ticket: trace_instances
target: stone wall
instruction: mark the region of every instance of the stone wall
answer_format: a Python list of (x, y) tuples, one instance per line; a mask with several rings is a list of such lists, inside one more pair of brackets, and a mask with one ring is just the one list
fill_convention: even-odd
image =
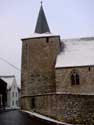
[(26, 100), (26, 97), (38, 95), (50, 93), (54, 93), (56, 91), (55, 74), (55, 63), (57, 55), (60, 51), (60, 37), (58, 36), (52, 36), (48, 37), (34, 38), (23, 39), (22, 46), (22, 63), (21, 80), (21, 93), (22, 103), (21, 101), (22, 106), (20, 106), (26, 109), (29, 109), (30, 106), (29, 106), (31, 102), (30, 102), (28, 98)]
[[(57, 68), (56, 71), (56, 91), (60, 93), (69, 93), (74, 94), (72, 93), (77, 94), (84, 94), (88, 95), (88, 94), (92, 95), (93, 94), (94, 96), (94, 68), (92, 65), (91, 67), (87, 66), (85, 67), (81, 67), (71, 68), (73, 67), (65, 68)], [(74, 72), (74, 70), (79, 74), (79, 78), (80, 82), (79, 85), (72, 85), (71, 82), (71, 74), (73, 70)]]
[[(94, 96), (92, 95), (83, 95), (67, 94), (51, 94), (49, 95), (43, 95), (39, 96), (38, 94), (38, 96), (28, 97), (28, 99), (30, 102), (28, 106), (29, 106), (28, 109), (29, 110), (37, 112), (46, 116), (48, 116), (61, 121), (64, 122), (74, 124), (79, 124), (90, 125), (94, 125)], [(33, 108), (32, 103), (32, 98), (35, 98), (35, 105)], [(27, 100), (27, 97), (26, 98)]]
[(64, 95), (59, 95), (55, 98), (57, 98), (57, 110), (56, 108), (57, 114), (57, 119), (61, 121), (64, 121), (68, 123), (77, 124), (93, 125), (94, 123), (94, 96), (90, 95), (91, 96), (87, 95), (89, 96), (85, 95), (81, 95), (63, 94)]
[[(52, 94), (48, 95), (41, 95), (29, 97), (23, 97), (22, 99), (23, 103), (21, 103), (25, 105), (23, 105), (23, 109), (26, 110), (27, 110), (31, 111), (29, 110), (37, 112), (46, 116), (50, 116), (51, 117), (56, 118), (56, 95)], [(23, 102), (25, 101), (30, 102), (26, 104), (28, 105), (25, 104), (27, 102)], [(31, 104), (36, 103), (33, 105)], [(36, 102), (33, 102), (34, 101)]]
[(60, 40), (59, 36), (51, 36), (51, 37), (33, 38), (28, 39), (24, 39), (22, 45), (23, 43), (22, 50), (22, 73), (21, 78), (22, 82), (22, 96), (29, 96), (36, 95), (44, 93), (51, 93), (56, 91), (55, 76), (55, 69), (54, 67), (57, 54), (60, 52)]
[[(94, 68), (93, 66), (89, 67), (90, 66), (71, 68), (73, 67), (65, 68), (57, 68), (55, 71), (55, 63), (57, 55), (60, 51), (60, 38), (56, 36), (56, 37), (39, 38), (29, 39), (25, 39), (23, 40), (22, 49), (22, 66), (21, 83), (22, 87), (21, 100), (21, 108), (25, 110), (31, 110), (56, 119), (62, 121), (72, 123), (83, 123), (88, 125), (92, 123), (92, 125), (93, 125), (94, 117), (94, 112), (93, 114), (94, 108), (94, 82)], [(71, 74), (74, 70), (79, 74), (80, 81), (80, 85), (72, 85), (71, 82), (70, 78)]]

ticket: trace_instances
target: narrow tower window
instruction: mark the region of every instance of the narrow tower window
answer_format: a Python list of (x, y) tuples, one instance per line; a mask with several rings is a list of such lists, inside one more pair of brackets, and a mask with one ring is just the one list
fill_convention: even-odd
[(46, 40), (47, 44), (49, 42), (49, 38), (47, 36)]
[(32, 108), (35, 108), (35, 98), (33, 96), (32, 101)]
[(91, 67), (88, 67), (88, 71), (91, 71)]

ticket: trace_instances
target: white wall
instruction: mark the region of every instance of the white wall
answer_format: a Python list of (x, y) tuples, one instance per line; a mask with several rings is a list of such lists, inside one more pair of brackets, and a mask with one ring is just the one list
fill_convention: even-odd
[(14, 77), (11, 87), (7, 94), (7, 103), (8, 107), (14, 109), (19, 108), (19, 101), (18, 103), (19, 99), (19, 93), (18, 88), (15, 77)]

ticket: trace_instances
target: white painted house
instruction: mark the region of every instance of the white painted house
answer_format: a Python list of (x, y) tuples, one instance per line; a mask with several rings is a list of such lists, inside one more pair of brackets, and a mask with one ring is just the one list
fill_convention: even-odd
[(7, 108), (12, 109), (18, 109), (19, 107), (20, 91), (20, 89), (17, 84), (15, 76), (14, 75), (12, 76), (0, 76), (1, 79), (7, 83)]

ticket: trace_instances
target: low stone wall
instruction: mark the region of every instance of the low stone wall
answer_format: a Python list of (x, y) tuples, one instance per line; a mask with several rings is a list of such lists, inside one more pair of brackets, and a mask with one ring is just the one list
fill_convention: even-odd
[[(28, 101), (26, 101), (26, 104), (29, 100), (29, 104), (31, 104), (31, 105), (29, 105), (27, 104), (27, 108), (28, 106), (27, 110), (34, 110), (34, 111), (39, 113), (56, 119), (61, 121), (73, 124), (78, 124), (93, 125), (94, 123), (94, 96), (92, 95), (80, 95), (64, 94), (51, 94), (47, 95), (44, 95), (32, 97), (29, 97), (28, 96)], [(32, 99), (33, 98), (35, 98), (35, 107), (32, 107)]]
[(78, 123), (82, 124), (81, 123), (89, 125), (93, 125), (94, 123), (94, 96), (90, 95), (73, 95), (67, 94), (69, 95), (64, 94), (66, 95), (58, 95), (56, 96), (57, 100), (57, 119), (63, 121), (70, 123), (77, 123), (80, 124)]

